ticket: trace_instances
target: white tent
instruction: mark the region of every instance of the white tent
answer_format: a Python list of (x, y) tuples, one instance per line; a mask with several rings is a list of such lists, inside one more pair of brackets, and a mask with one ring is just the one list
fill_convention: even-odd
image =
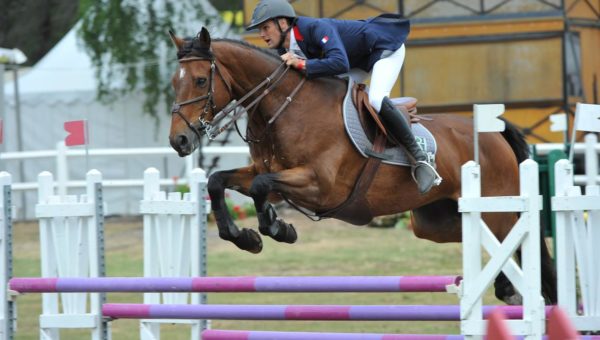
[[(56, 148), (56, 143), (64, 139), (66, 135), (63, 126), (64, 121), (88, 119), (90, 148), (168, 147), (170, 116), (166, 107), (159, 108), (159, 123), (142, 111), (143, 93), (127, 95), (107, 104), (99, 102), (96, 98), (97, 83), (91, 61), (78, 40), (76, 26), (27, 73), (19, 78), (20, 114), (23, 151), (47, 150)], [(182, 176), (185, 162), (173, 152), (172, 156), (91, 158), (89, 166), (101, 171), (105, 179), (141, 178), (143, 170), (150, 166), (159, 168), (162, 177)], [(14, 84), (10, 82), (4, 85), (5, 100), (4, 139), (3, 151), (18, 151)], [(105, 194), (109, 214), (128, 214), (137, 212), (141, 193), (141, 188), (113, 190)], [(13, 174), (13, 182), (35, 182), (39, 172), (46, 170), (55, 172), (55, 159), (39, 160), (24, 161), (24, 179), (20, 179), (17, 161), (4, 162), (0, 166)], [(69, 162), (69, 178), (75, 180), (84, 178), (85, 162), (81, 157)], [(25, 199), (14, 199), (18, 209), (21, 201), (26, 203), (27, 217), (31, 217), (36, 197), (35, 192), (28, 192)], [(246, 164), (247, 157), (242, 157), (236, 164)], [(216, 36), (223, 36), (222, 30), (210, 33)], [(119, 84), (111, 84), (111, 88), (119, 88)], [(193, 26), (199, 28), (200, 24), (196, 21)]]

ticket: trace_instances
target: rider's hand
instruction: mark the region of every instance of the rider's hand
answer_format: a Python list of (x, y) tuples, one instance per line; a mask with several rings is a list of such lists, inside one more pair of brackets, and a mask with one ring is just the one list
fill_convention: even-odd
[(299, 70), (304, 71), (305, 67), (305, 60), (303, 59), (297, 58), (293, 53), (287, 52), (281, 56), (281, 58), (286, 64), (287, 65)]

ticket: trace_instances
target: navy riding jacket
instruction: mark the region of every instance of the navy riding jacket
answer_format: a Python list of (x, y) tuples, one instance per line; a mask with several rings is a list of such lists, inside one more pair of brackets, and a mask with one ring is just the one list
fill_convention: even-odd
[(409, 21), (396, 14), (385, 14), (365, 20), (341, 20), (325, 18), (298, 17), (293, 29), (297, 43), (302, 51), (308, 59), (306, 63), (306, 73), (309, 78), (338, 75), (347, 72), (352, 68), (359, 68), (370, 72), (375, 62), (397, 50), (406, 40), (410, 30), (410, 25)]

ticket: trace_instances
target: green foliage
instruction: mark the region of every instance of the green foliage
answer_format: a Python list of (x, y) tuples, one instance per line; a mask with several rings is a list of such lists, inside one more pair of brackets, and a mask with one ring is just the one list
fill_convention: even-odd
[(141, 90), (145, 95), (143, 107), (145, 112), (157, 119), (157, 106), (162, 99), (168, 108), (172, 100), (172, 92), (169, 79), (175, 66), (175, 52), (167, 33), (170, 28), (181, 34), (190, 34), (189, 27), (191, 22), (197, 33), (203, 24), (209, 27), (220, 19), (206, 14), (201, 3), (191, 0), (174, 2), (166, 1), (120, 0), (80, 0), (80, 7), (82, 22), (79, 33), (84, 45), (91, 57), (98, 82), (98, 98), (104, 102), (110, 103), (117, 97)]

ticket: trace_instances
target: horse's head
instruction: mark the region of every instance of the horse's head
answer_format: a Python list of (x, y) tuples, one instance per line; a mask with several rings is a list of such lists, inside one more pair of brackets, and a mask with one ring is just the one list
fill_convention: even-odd
[(172, 40), (178, 49), (177, 53), (179, 64), (178, 68), (172, 78), (172, 84), (175, 91), (175, 102), (172, 107), (172, 119), (169, 139), (171, 145), (182, 157), (190, 154), (198, 147), (201, 137), (209, 127), (217, 111), (225, 106), (231, 99), (231, 91), (230, 86), (223, 77), (218, 68), (216, 59), (211, 48), (211, 40), (209, 32), (204, 27), (192, 40), (185, 40), (178, 37), (171, 31), (169, 32)]

